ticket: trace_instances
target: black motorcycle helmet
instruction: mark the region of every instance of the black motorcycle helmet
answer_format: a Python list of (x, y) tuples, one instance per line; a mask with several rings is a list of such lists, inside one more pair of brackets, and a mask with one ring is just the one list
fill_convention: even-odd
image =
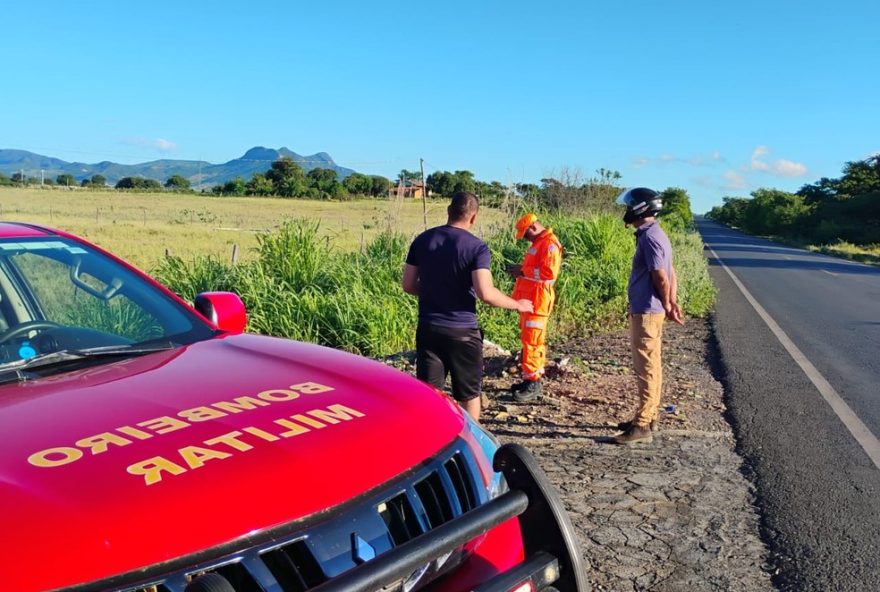
[(627, 207), (623, 219), (626, 224), (631, 224), (637, 220), (648, 217), (655, 216), (659, 213), (662, 208), (662, 199), (659, 193), (651, 189), (642, 187), (638, 187), (624, 190), (617, 198), (616, 203)]

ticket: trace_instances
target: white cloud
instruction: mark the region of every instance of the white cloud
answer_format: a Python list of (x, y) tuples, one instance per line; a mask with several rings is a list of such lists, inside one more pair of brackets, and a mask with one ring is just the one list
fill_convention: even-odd
[(746, 188), (746, 179), (744, 175), (738, 173), (734, 170), (731, 169), (724, 172), (722, 176), (726, 182), (724, 187), (725, 189), (738, 190)]
[(652, 157), (641, 155), (633, 158), (633, 163), (637, 168), (652, 164), (665, 165), (679, 163), (687, 164), (697, 167), (706, 167), (727, 161), (717, 150), (709, 154), (699, 154), (688, 157), (682, 157), (669, 153), (663, 153), (656, 157)]
[(154, 146), (161, 151), (172, 151), (176, 149), (176, 144), (167, 140), (161, 138), (157, 138), (153, 143)]
[(163, 152), (170, 152), (176, 150), (177, 146), (175, 143), (161, 138), (157, 138), (153, 140), (139, 137), (124, 137), (119, 139), (119, 142), (126, 145), (133, 146), (151, 148)]
[(769, 149), (765, 146), (758, 146), (752, 153), (750, 165), (751, 165), (752, 170), (766, 171), (770, 168), (768, 164), (760, 160), (760, 157), (767, 155), (769, 153)]
[(807, 172), (807, 168), (804, 164), (782, 159), (773, 162), (773, 173), (782, 176), (793, 177), (804, 176)]
[(770, 154), (770, 151), (768, 147), (761, 145), (754, 149), (750, 162), (751, 170), (759, 171), (778, 176), (789, 177), (796, 177), (805, 175), (808, 170), (804, 164), (789, 160), (783, 159), (779, 159), (769, 163), (760, 159)]

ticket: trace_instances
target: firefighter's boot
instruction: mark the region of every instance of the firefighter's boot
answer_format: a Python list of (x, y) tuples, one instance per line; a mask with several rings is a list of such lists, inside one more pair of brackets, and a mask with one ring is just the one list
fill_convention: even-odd
[(533, 402), (539, 399), (539, 398), (542, 393), (542, 381), (540, 380), (528, 381), (524, 388), (514, 394), (514, 402), (523, 403)]

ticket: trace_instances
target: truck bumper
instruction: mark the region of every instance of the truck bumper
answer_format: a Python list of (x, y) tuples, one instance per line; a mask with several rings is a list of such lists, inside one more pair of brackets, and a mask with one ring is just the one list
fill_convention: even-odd
[(497, 451), (493, 461), (494, 468), (503, 474), (510, 489), (506, 493), (315, 588), (311, 592), (374, 592), (399, 583), (422, 566), (464, 545), (476, 537), (504, 525), (501, 530), (511, 527), (508, 523), (516, 516), (525, 559), (475, 586), (460, 579), (457, 572), (450, 573), (438, 588), (443, 590), (470, 589), (476, 592), (535, 592), (546, 589), (561, 592), (586, 592), (589, 588), (587, 573), (572, 525), (556, 492), (532, 455), (522, 446), (507, 443)]

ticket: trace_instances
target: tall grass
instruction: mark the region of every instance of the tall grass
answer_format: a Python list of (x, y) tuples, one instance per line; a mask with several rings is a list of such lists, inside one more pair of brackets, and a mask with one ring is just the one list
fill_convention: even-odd
[[(231, 290), (238, 293), (249, 309), (249, 331), (307, 341), (368, 355), (385, 355), (413, 348), (418, 302), (400, 289), (400, 277), (410, 238), (391, 231), (380, 233), (360, 251), (353, 253), (335, 249), (332, 239), (322, 236), (316, 221), (296, 220), (283, 224), (277, 231), (259, 236), (254, 258), (234, 266), (210, 257), (196, 257), (188, 262), (172, 256), (162, 261), (154, 275), (185, 299), (191, 300), (198, 292), (208, 290)], [(623, 327), (626, 316), (626, 286), (636, 240), (616, 216), (601, 215), (585, 218), (545, 216), (546, 225), (553, 227), (564, 247), (563, 267), (557, 285), (557, 303), (550, 325), (550, 339)], [(715, 297), (698, 235), (671, 231), (679, 280), (679, 299), (687, 315), (704, 315), (711, 307)], [(495, 283), (501, 290), (510, 293), (514, 282), (504, 271), (506, 264), (520, 263), (526, 243), (515, 241), (508, 227), (488, 237)], [(518, 348), (518, 321), (514, 312), (480, 305), (479, 316), (487, 338), (507, 348)]]

